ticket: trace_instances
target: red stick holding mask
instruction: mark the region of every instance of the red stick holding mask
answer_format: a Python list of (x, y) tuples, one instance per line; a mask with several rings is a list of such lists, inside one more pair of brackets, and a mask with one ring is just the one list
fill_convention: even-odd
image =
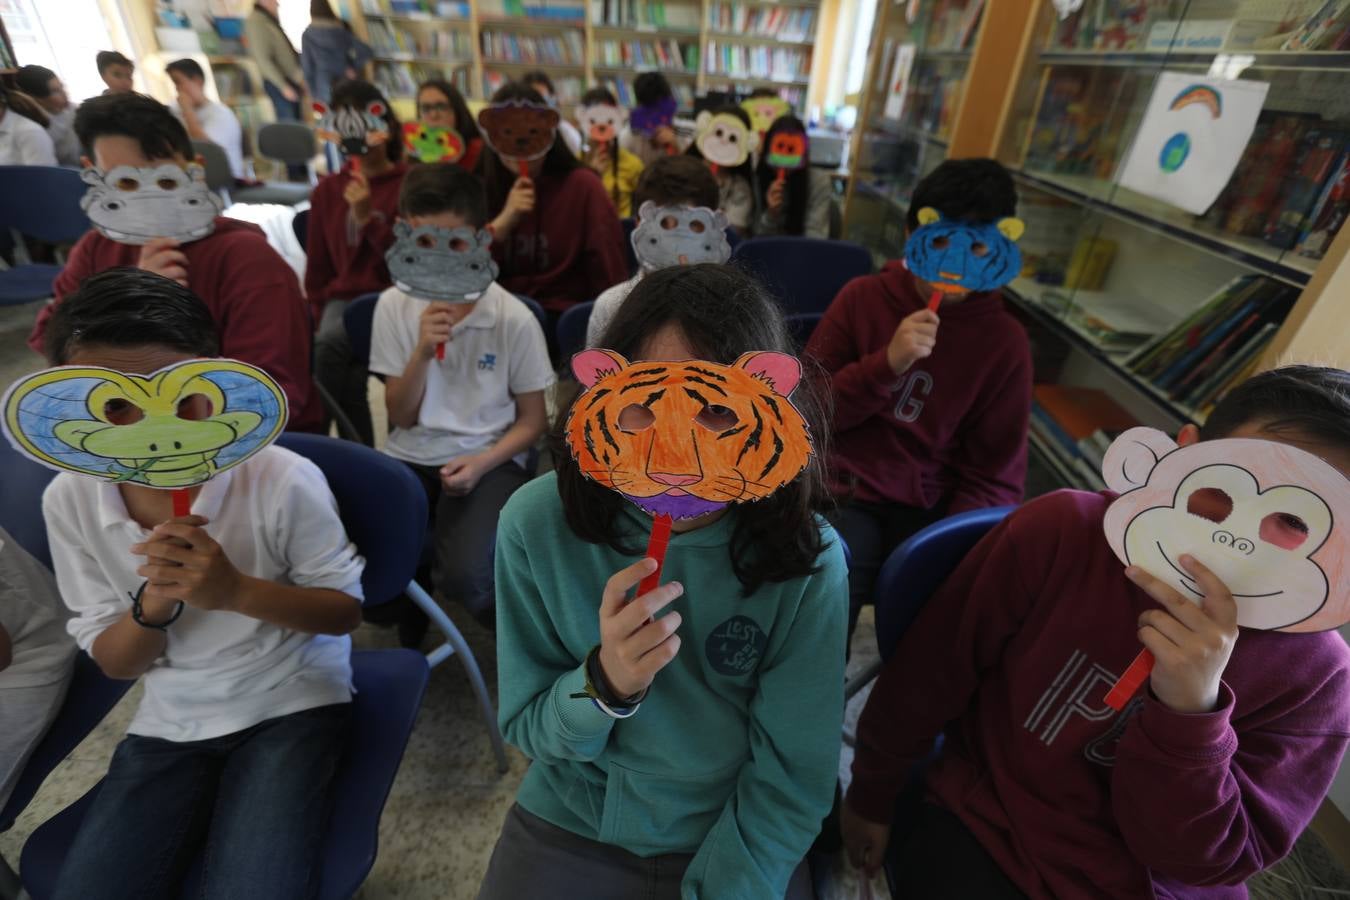
[(1148, 678), (1155, 663), (1155, 658), (1149, 649), (1143, 649), (1131, 663), (1124, 673), (1105, 696), (1105, 703), (1114, 710), (1120, 711), (1137, 692), (1143, 683)]
[(518, 170), (518, 176), (523, 179), (529, 179), (529, 162), (523, 159), (517, 160)]
[(190, 515), (191, 499), (190, 489), (186, 488), (180, 488), (172, 490), (171, 494), (173, 509), (173, 518), (181, 518)]
[(649, 540), (646, 556), (654, 559), (657, 564), (656, 569), (642, 580), (637, 590), (635, 597), (639, 597), (654, 589), (659, 585), (664, 561), (670, 540), (672, 525), (672, 517), (668, 514), (659, 514), (654, 518), (652, 531)]
[(445, 342), (441, 342), (436, 345), (435, 354), (437, 361), (443, 361), (445, 357)]
[(934, 290), (931, 296), (927, 307), (930, 312), (936, 313), (942, 301), (943, 293), (941, 290)]

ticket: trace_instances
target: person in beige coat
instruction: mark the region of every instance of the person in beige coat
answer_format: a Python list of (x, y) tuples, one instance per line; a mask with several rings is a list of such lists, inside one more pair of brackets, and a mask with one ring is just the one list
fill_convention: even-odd
[(258, 67), (263, 81), (263, 86), (273, 105), (278, 122), (300, 120), (300, 103), (304, 81), (299, 56), (281, 27), (278, 17), (278, 0), (255, 0), (255, 5), (244, 22), (245, 42), (249, 54)]

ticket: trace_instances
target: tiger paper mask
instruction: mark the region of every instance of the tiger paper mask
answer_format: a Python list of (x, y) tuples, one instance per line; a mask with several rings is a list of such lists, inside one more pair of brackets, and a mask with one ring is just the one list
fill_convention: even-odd
[(313, 110), (319, 117), (315, 127), (316, 134), (322, 139), (335, 144), (344, 156), (362, 156), (388, 140), (388, 125), (384, 118), (388, 108), (380, 101), (370, 101), (364, 110), (349, 106), (331, 108), (317, 100), (312, 105)]
[(765, 134), (777, 119), (792, 112), (792, 107), (784, 100), (778, 97), (752, 97), (741, 101), (740, 106), (750, 115), (752, 129), (760, 134)]
[(644, 201), (639, 210), (638, 220), (630, 239), (637, 259), (643, 270), (653, 271), (675, 265), (703, 263), (724, 263), (730, 258), (731, 249), (725, 233), (729, 221), (722, 212), (702, 207), (673, 206), (659, 207), (652, 201)]
[(695, 145), (707, 161), (725, 168), (734, 168), (743, 164), (758, 147), (759, 135), (749, 129), (739, 117), (730, 113), (712, 113), (704, 110), (697, 118)]
[(1123, 563), (1140, 567), (1195, 602), (1203, 597), (1198, 584), (1180, 565), (1179, 556), (1188, 553), (1221, 579), (1237, 601), (1239, 625), (1255, 629), (1303, 632), (1334, 629), (1350, 620), (1350, 480), (1319, 457), (1291, 445), (1258, 439), (1235, 438), (1204, 441), (1181, 448), (1159, 430), (1137, 426), (1118, 436), (1104, 456), (1103, 473), (1107, 486), (1121, 494), (1106, 511), (1103, 526), (1109, 545)]
[(475, 302), (497, 277), (499, 269), (490, 253), (491, 235), (485, 230), (475, 230), (469, 227), (446, 229), (427, 225), (415, 227), (401, 220), (394, 224), (395, 242), (387, 252), (385, 259), (395, 286), (409, 296), (430, 300), (464, 303)]
[(667, 97), (652, 104), (634, 107), (630, 117), (630, 129), (635, 133), (649, 138), (654, 136), (661, 128), (672, 126), (678, 106), (675, 97)]
[(587, 106), (578, 106), (576, 113), (577, 121), (590, 146), (604, 146), (616, 139), (627, 120), (627, 111), (616, 105), (605, 103), (598, 103)]
[(1012, 281), (1021, 271), (1021, 254), (1017, 242), (1024, 230), (1023, 221), (1010, 217), (991, 223), (978, 224), (945, 219), (934, 209), (926, 206), (917, 213), (920, 226), (910, 234), (905, 244), (905, 262), (910, 271), (938, 291), (950, 294), (992, 291)]
[(478, 123), (487, 144), (503, 158), (513, 161), (533, 161), (546, 155), (553, 145), (560, 118), (556, 109), (524, 101), (514, 100), (485, 107), (478, 113)]
[(801, 379), (801, 365), (795, 357), (777, 352), (749, 352), (730, 365), (699, 361), (630, 363), (614, 351), (595, 349), (580, 352), (572, 358), (572, 370), (585, 389), (572, 404), (566, 426), (568, 446), (583, 475), (618, 492), (650, 514), (686, 518), (706, 514), (732, 503), (758, 501), (794, 480), (805, 467), (813, 451), (807, 424), (788, 398)]
[(222, 358), (181, 362), (145, 376), (98, 367), (58, 367), (34, 373), (11, 385), (3, 401), (5, 435), (18, 452), (49, 468), (81, 474), (112, 483), (128, 482), (157, 488), (176, 489), (203, 483), (218, 473), (239, 464), (273, 442), (287, 423), (287, 402), (284, 392), (265, 372), (245, 363)]
[(420, 122), (408, 122), (403, 124), (403, 140), (405, 148), (412, 157), (423, 163), (447, 162), (456, 163), (463, 157), (465, 150), (465, 143), (462, 137), (455, 129), (445, 126), (428, 125)]
[(81, 178), (89, 186), (79, 204), (97, 230), (111, 240), (128, 245), (143, 245), (156, 238), (169, 238), (185, 243), (201, 239), (213, 232), (215, 219), (223, 210), (222, 200), (207, 187), (203, 167), (194, 163), (184, 169), (170, 162), (156, 167), (117, 166), (104, 174), (93, 168), (82, 169)]

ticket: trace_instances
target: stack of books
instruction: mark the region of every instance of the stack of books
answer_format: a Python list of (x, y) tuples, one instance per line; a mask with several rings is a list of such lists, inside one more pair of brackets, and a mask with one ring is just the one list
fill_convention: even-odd
[(1054, 384), (1039, 384), (1034, 387), (1029, 436), (1033, 447), (1042, 453), (1068, 486), (1091, 490), (1103, 490), (1106, 486), (1101, 477), (1102, 461), (1106, 449), (1120, 433), (1140, 423), (1102, 390)]
[(663, 40), (600, 40), (596, 42), (594, 61), (597, 65), (609, 67), (621, 67), (642, 70), (660, 69), (696, 73), (698, 68), (698, 45), (693, 42), (681, 43), (673, 39)]
[(686, 3), (675, 3), (668, 7), (664, 0), (592, 0), (593, 21), (596, 25), (644, 30), (681, 30), (695, 32), (699, 29), (698, 5)]
[(810, 74), (810, 54), (799, 50), (783, 49), (766, 46), (750, 46), (709, 40), (707, 49), (708, 73), (714, 75), (785, 81), (804, 79)]
[(452, 71), (417, 63), (377, 61), (374, 65), (374, 75), (373, 82), (388, 98), (410, 98), (415, 96), (418, 85), (433, 79), (447, 79), (462, 91), (468, 91), (467, 62)]
[(505, 31), (485, 29), (481, 33), (482, 50), (485, 62), (504, 62), (555, 65), (582, 65), (585, 53), (583, 35), (576, 30), (550, 35), (526, 35)]
[(807, 8), (789, 9), (779, 8), (751, 7), (740, 3), (712, 2), (708, 9), (708, 24), (713, 31), (775, 38), (786, 41), (803, 42), (811, 40), (815, 29), (815, 10)]

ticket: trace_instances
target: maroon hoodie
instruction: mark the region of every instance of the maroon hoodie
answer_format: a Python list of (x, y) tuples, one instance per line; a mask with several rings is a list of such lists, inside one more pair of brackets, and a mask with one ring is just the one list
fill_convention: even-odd
[(897, 378), (887, 362), (886, 349), (901, 320), (927, 305), (915, 287), (913, 277), (899, 261), (887, 264), (879, 274), (851, 280), (834, 299), (812, 336), (806, 351), (830, 372), (834, 403), (834, 436), (830, 463), (832, 488), (840, 496), (928, 509), (946, 500), (948, 513), (1015, 503), (1021, 499), (1026, 469), (1026, 440), (1031, 398), (1030, 346), (1022, 326), (1007, 313), (1000, 293), (974, 294), (960, 302), (941, 306), (937, 343), (933, 353)]
[(400, 161), (378, 176), (368, 177), (372, 214), (365, 226), (358, 229), (351, 218), (344, 193), (352, 178), (350, 159), (340, 171), (322, 178), (312, 194), (307, 239), (307, 261), (304, 281), (306, 294), (312, 307), (316, 326), (328, 299), (350, 300), (362, 295), (382, 291), (392, 284), (385, 260), (385, 254), (394, 241), (393, 226), (398, 214), (398, 199), (407, 164)]
[(1207, 714), (1179, 715), (1144, 691), (1119, 714), (1104, 704), (1103, 696), (1141, 648), (1136, 637), (1137, 617), (1156, 603), (1126, 579), (1102, 532), (1103, 514), (1115, 495), (1062, 491), (1028, 502), (985, 538), (927, 604), (883, 669), (860, 720), (848, 804), (865, 819), (887, 822), (907, 772), (945, 728), (946, 744), (926, 779), (931, 798), (957, 815), (1008, 876), (1031, 898), (1246, 898), (1245, 879), (1284, 856), (1315, 813), (1337, 771), (1350, 731), (1350, 651), (1338, 633), (1288, 634), (1242, 629), (1223, 677), (1218, 710)]
[[(204, 301), (216, 323), (222, 356), (250, 363), (269, 373), (286, 392), (290, 409), (288, 429), (317, 432), (324, 413), (311, 377), (312, 325), (293, 269), (269, 244), (258, 225), (220, 216), (211, 235), (180, 246), (187, 259), (188, 287)], [(41, 354), (47, 323), (56, 305), (89, 277), (111, 268), (137, 265), (142, 247), (115, 242), (97, 231), (89, 231), (76, 243), (54, 285), (55, 301), (40, 311), (27, 343)]]

